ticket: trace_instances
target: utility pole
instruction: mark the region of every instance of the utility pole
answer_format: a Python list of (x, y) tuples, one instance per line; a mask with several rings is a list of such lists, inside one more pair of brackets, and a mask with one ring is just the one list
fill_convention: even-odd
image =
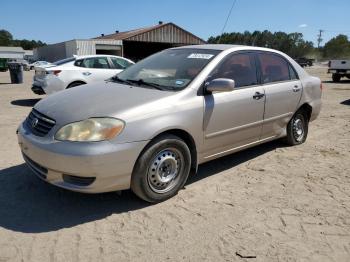
[(322, 37), (322, 33), (325, 31), (321, 29), (320, 28), (319, 33), (317, 36), (318, 38), (317, 37), (318, 48), (320, 48), (320, 45), (323, 40)]

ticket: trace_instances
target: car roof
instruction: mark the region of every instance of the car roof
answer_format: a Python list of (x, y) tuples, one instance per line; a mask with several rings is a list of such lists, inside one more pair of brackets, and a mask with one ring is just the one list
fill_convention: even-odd
[(206, 44), (202, 45), (193, 45), (177, 47), (173, 48), (174, 49), (188, 48), (195, 49), (207, 49), (224, 51), (225, 50), (233, 50), (231, 51), (246, 50), (264, 51), (268, 51), (283, 54), (283, 53), (277, 50), (268, 48), (253, 46), (240, 45), (222, 44)]
[(116, 57), (126, 59), (126, 58), (119, 56), (111, 55), (97, 54), (95, 55), (89, 55), (75, 56), (77, 59), (85, 58), (96, 57)]

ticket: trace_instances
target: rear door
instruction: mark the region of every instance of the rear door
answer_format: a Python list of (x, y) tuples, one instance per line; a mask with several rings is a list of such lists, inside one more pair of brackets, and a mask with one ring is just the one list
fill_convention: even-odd
[(109, 57), (109, 58), (111, 61), (113, 68), (114, 66), (114, 71), (116, 74), (124, 70), (133, 64), (131, 63), (125, 59), (117, 57)]
[(100, 81), (105, 80), (111, 77), (115, 74), (115, 70), (111, 66), (107, 57), (101, 56), (97, 56), (99, 57), (92, 57), (86, 58), (82, 60), (78, 60), (75, 64), (79, 69), (81, 74), (81, 76), (87, 83), (89, 82)]
[(209, 94), (204, 96), (204, 145), (207, 159), (230, 152), (236, 148), (258, 141), (260, 137), (262, 128), (265, 101), (264, 90), (262, 86), (258, 85), (258, 80), (256, 68), (256, 62), (254, 58), (254, 54), (250, 52), (241, 52), (228, 55), (218, 66), (211, 75), (210, 79), (225, 78), (233, 79), (235, 82), (235, 89), (230, 92)]
[(272, 137), (279, 135), (284, 131), (287, 124), (297, 108), (302, 94), (302, 85), (295, 70), (289, 62), (285, 58), (278, 54), (270, 52), (259, 52), (257, 55), (257, 61), (260, 69), (261, 81), (264, 87), (266, 97), (266, 101), (263, 127), (261, 139)]

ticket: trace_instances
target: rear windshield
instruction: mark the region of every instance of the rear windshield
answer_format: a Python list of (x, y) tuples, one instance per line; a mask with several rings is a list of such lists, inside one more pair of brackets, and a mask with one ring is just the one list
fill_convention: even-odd
[(60, 65), (70, 62), (75, 61), (76, 59), (75, 57), (72, 57), (64, 59), (54, 62), (53, 64), (57, 66)]

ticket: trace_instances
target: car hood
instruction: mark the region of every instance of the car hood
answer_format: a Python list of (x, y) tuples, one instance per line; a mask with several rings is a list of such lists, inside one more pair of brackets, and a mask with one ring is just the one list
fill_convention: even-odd
[[(55, 120), (58, 125), (61, 125), (86, 119), (92, 117), (114, 117), (124, 119), (126, 113), (131, 118), (130, 112), (142, 112), (142, 107), (146, 107), (147, 105), (158, 101), (175, 94), (174, 92), (124, 85), (106, 81), (97, 83), (79, 86), (53, 94), (37, 103), (34, 108), (41, 113)], [(151, 106), (152, 110), (156, 110), (158, 108)], [(134, 110), (136, 108), (139, 110)]]

